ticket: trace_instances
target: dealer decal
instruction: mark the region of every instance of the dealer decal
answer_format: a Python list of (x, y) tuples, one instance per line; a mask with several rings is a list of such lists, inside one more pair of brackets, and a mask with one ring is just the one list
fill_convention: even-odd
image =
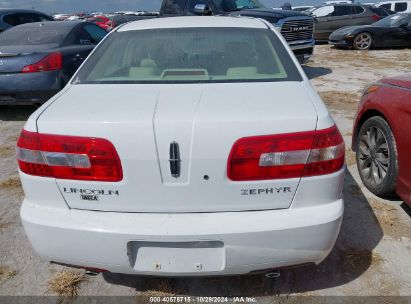
[(102, 196), (118, 196), (120, 195), (118, 190), (108, 190), (88, 189), (69, 188), (63, 187), (63, 192), (67, 194), (79, 194), (81, 200), (92, 201), (99, 201), (99, 197)]
[(99, 196), (91, 195), (82, 195), (79, 197), (83, 200), (92, 201), (97, 201), (99, 200), (98, 197)]

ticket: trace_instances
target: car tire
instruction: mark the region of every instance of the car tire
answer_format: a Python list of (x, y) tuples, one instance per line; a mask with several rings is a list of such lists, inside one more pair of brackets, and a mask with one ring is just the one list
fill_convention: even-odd
[(367, 189), (376, 195), (382, 197), (388, 197), (394, 195), (396, 189), (398, 173), (398, 156), (395, 138), (389, 125), (386, 120), (379, 116), (374, 116), (365, 121), (358, 133), (356, 145), (356, 158), (358, 171), (363, 182)]
[(373, 41), (373, 37), (370, 33), (366, 32), (363, 32), (356, 35), (353, 41), (353, 48), (357, 50), (368, 50), (372, 47)]

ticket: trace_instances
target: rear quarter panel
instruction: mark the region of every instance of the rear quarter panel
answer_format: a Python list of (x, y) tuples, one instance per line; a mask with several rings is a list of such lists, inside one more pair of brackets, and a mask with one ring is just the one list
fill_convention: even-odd
[[(411, 138), (409, 131), (411, 128), (411, 90), (388, 85), (385, 85), (377, 91), (368, 95), (364, 96), (360, 104), (360, 108), (355, 123), (355, 135), (360, 129), (360, 124), (364, 117), (368, 116), (371, 111), (378, 112), (386, 119), (390, 126), (394, 135), (396, 142), (398, 155), (399, 173), (397, 188), (397, 194), (409, 204), (411, 204)], [(356, 134), (353, 138), (353, 147), (355, 146)]]
[(411, 205), (411, 138), (410, 134), (411, 126), (411, 89), (399, 89), (393, 86), (388, 86), (381, 92), (382, 96), (382, 104), (389, 116), (391, 121), (390, 125), (393, 131), (396, 141), (398, 154), (399, 170), (399, 176), (397, 188), (397, 194)]
[(374, 21), (371, 17), (372, 13), (369, 10), (365, 9), (366, 10), (362, 13), (358, 14), (354, 14), (352, 18), (352, 25), (367, 25), (373, 23)]

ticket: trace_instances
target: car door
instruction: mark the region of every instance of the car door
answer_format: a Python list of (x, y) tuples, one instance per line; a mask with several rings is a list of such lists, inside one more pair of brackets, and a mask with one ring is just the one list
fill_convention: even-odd
[(391, 28), (387, 28), (384, 32), (380, 32), (382, 44), (381, 46), (387, 47), (396, 46), (411, 46), (411, 16), (407, 18), (401, 18), (398, 14), (394, 16), (391, 19), (398, 18), (392, 26)]
[(333, 31), (343, 27), (352, 25), (354, 20), (354, 16), (353, 13), (354, 13), (352, 5), (335, 5), (334, 8), (334, 12), (333, 12), (331, 17), (331, 21), (329, 24), (330, 35)]
[(389, 114), (393, 119), (393, 131), (397, 144), (397, 149), (399, 156), (398, 162), (399, 162), (399, 171), (400, 186), (397, 190), (402, 197), (407, 197), (411, 200), (411, 158), (409, 152), (411, 148), (411, 141), (408, 130), (411, 130), (411, 87), (406, 83), (410, 80), (405, 76), (405, 82), (400, 85), (405, 87), (402, 89), (395, 88), (400, 83), (393, 82), (393, 87), (386, 91), (383, 101), (385, 103), (384, 107), (389, 110)]
[(404, 42), (404, 45), (407, 46), (411, 46), (411, 16), (408, 21), (408, 24), (406, 28), (406, 38)]
[(400, 22), (399, 26), (395, 28), (395, 31), (392, 36), (392, 45), (399, 46), (411, 46), (411, 17), (408, 17), (408, 18)]
[(316, 40), (321, 41), (328, 40), (328, 38), (331, 32), (330, 32), (329, 28), (331, 27), (332, 19), (332, 15), (334, 11), (334, 6), (332, 5), (327, 5), (318, 8), (312, 11), (312, 16), (315, 18), (314, 36)]

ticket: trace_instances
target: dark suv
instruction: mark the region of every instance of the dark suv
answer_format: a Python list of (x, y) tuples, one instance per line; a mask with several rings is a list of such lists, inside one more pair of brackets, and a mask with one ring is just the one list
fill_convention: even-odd
[(0, 32), (1, 32), (7, 29), (21, 24), (37, 22), (51, 21), (54, 19), (47, 15), (37, 11), (32, 10), (14, 9), (0, 9)]
[(315, 19), (315, 25), (314, 36), (316, 41), (328, 41), (330, 34), (336, 30), (345, 26), (364, 25), (371, 24), (393, 13), (383, 8), (379, 8), (368, 5), (352, 4), (331, 4), (329, 5), (324, 5), (310, 11), (310, 13)]

